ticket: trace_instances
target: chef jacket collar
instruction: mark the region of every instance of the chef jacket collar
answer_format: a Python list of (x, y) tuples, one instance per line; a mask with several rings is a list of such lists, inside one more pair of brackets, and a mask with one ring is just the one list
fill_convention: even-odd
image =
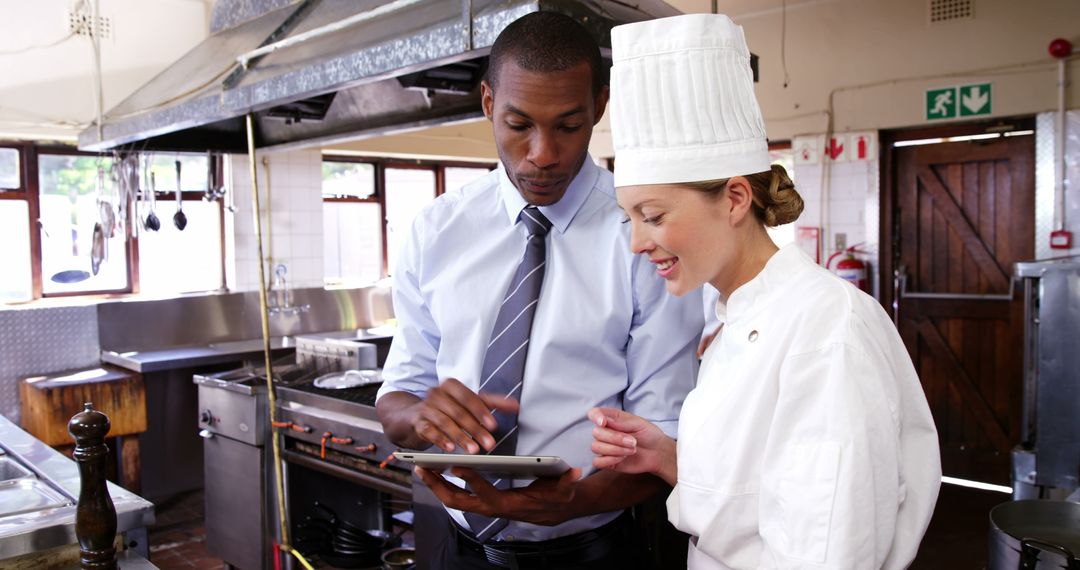
[(784, 285), (801, 277), (805, 266), (797, 260), (807, 255), (795, 244), (789, 244), (783, 247), (770, 258), (763, 269), (752, 279), (735, 290), (725, 302), (721, 299), (717, 304), (716, 313), (720, 323), (733, 323), (746, 316), (751, 315), (758, 302), (767, 298), (769, 294), (781, 289)]
[[(592, 159), (591, 155), (587, 155), (581, 168), (559, 201), (549, 206), (540, 206), (539, 209), (560, 233), (565, 233), (566, 229), (585, 201), (599, 176), (599, 168)], [(511, 223), (514, 224), (518, 221), (520, 213), (528, 204), (508, 177), (501, 162), (498, 167), (499, 185), (499, 192)]]

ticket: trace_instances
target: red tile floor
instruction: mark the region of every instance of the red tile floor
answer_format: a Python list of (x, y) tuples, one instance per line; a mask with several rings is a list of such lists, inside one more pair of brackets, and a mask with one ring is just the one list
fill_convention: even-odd
[(156, 522), (149, 528), (150, 561), (162, 570), (223, 570), (224, 566), (222, 561), (211, 556), (206, 549), (203, 522), (204, 503), (202, 491), (197, 491), (179, 495), (159, 502), (155, 504)]
[[(948, 485), (943, 485), (934, 516), (911, 570), (978, 570), (986, 567), (987, 556), (988, 516), (991, 508), (1009, 499), (1009, 495)], [(149, 530), (151, 561), (162, 570), (222, 570), (224, 566), (221, 560), (213, 558), (206, 550), (203, 523), (203, 496), (201, 492), (191, 492), (156, 504), (156, 523)]]

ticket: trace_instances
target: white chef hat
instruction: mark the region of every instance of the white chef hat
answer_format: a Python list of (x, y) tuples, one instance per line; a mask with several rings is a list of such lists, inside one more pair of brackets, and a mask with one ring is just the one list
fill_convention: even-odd
[(689, 14), (617, 26), (612, 30), (611, 123), (616, 160), (614, 179), (616, 186), (675, 183), (714, 180), (766, 171), (771, 169), (762, 115), (754, 94), (749, 52), (741, 27), (722, 14)]

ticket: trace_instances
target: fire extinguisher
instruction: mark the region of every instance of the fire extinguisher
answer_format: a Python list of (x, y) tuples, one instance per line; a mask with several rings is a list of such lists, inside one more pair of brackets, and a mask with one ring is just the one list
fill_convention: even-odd
[[(832, 271), (843, 279), (850, 282), (862, 291), (869, 293), (868, 269), (867, 264), (855, 257), (854, 253), (865, 253), (855, 248), (862, 244), (858, 244), (841, 251), (837, 251), (827, 260), (826, 268)], [(832, 267), (833, 260), (840, 255), (845, 255), (837, 264), (835, 268)]]

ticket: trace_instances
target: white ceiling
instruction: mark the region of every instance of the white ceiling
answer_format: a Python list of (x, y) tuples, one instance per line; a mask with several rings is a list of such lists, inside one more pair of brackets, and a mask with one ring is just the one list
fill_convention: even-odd
[[(810, 4), (820, 4), (836, 0), (716, 0), (717, 12), (728, 15), (735, 20), (746, 19), (779, 11), (785, 8), (790, 9)], [(669, 4), (685, 13), (707, 13), (712, 11), (713, 0), (664, 0)]]

